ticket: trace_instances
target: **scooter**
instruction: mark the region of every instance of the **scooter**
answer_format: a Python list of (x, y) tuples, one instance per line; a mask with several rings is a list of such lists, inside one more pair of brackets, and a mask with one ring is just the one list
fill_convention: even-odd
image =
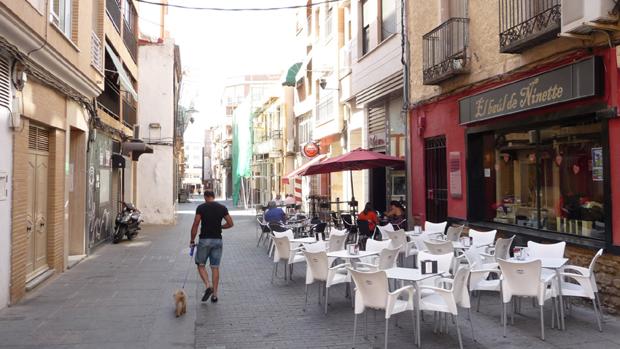
[(137, 236), (139, 230), (141, 230), (139, 225), (143, 221), (141, 217), (141, 213), (132, 203), (126, 202), (120, 202), (124, 208), (117, 214), (115, 222), (115, 229), (113, 237), (113, 243), (117, 243), (121, 241), (126, 234), (128, 240), (131, 240)]

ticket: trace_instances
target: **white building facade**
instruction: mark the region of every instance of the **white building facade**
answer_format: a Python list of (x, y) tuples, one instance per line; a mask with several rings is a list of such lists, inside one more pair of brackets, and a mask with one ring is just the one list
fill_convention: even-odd
[(139, 55), (139, 79), (142, 89), (140, 95), (140, 107), (138, 111), (138, 116), (142, 139), (153, 148), (153, 155), (142, 157), (138, 163), (137, 170), (139, 181), (137, 189), (138, 206), (142, 212), (145, 223), (150, 224), (171, 224), (175, 223), (176, 197), (176, 178), (177, 166), (174, 154), (174, 141), (175, 121), (178, 116), (178, 98), (181, 75), (180, 67), (179, 50), (172, 39), (166, 39), (161, 43), (148, 43), (140, 46)]

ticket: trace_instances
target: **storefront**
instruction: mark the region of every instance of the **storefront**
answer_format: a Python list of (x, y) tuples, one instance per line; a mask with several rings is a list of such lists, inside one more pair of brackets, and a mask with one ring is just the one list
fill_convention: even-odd
[(453, 220), (483, 229), (495, 229), (507, 234), (517, 234), (520, 238), (535, 240), (566, 241), (574, 245), (593, 248), (612, 248), (620, 243), (620, 232), (614, 232), (613, 226), (619, 226), (620, 207), (612, 205), (613, 199), (620, 200), (617, 159), (620, 154), (620, 126), (617, 117), (617, 75), (615, 50), (606, 49), (592, 55), (585, 52), (574, 54), (551, 65), (542, 66), (506, 79), (501, 84), (492, 83), (416, 107), (412, 112), (412, 148), (425, 150), (412, 152), (412, 214), (430, 221)]

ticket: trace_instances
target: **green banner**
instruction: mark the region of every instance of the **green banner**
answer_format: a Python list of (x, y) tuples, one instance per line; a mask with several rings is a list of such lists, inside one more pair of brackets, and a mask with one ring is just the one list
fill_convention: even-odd
[(233, 113), (233, 143), (232, 164), (233, 186), (233, 204), (238, 205), (242, 188), (241, 183), (242, 178), (249, 178), (251, 175), (251, 166), (253, 146), (252, 131), (252, 118), (250, 104), (246, 101), (238, 106)]

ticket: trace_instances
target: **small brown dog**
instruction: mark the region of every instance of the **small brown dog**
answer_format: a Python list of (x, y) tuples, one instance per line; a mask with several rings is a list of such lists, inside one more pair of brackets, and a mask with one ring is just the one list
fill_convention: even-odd
[(187, 297), (185, 291), (182, 289), (178, 289), (174, 292), (173, 296), (175, 303), (176, 311), (175, 309), (176, 317), (178, 317), (186, 313), (186, 311), (187, 301), (186, 303)]

